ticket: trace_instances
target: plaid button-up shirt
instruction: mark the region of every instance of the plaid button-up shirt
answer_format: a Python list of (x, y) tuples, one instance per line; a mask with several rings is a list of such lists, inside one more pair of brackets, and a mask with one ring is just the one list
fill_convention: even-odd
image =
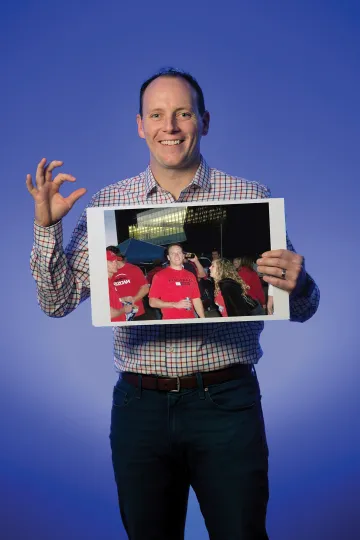
[[(245, 322), (190, 324), (153, 325), (113, 327), (115, 366), (117, 370), (165, 376), (182, 376), (199, 371), (204, 372), (223, 368), (234, 363), (256, 364), (262, 355), (259, 338), (264, 326), (262, 321)], [(90, 295), (86, 212), (84, 211), (77, 224), (67, 248), (63, 249), (62, 225), (60, 221), (51, 227), (41, 227), (35, 224), (33, 249), (31, 255), (31, 269), (37, 284), (38, 300), (42, 310), (49, 316), (60, 317), (67, 315)], [(266, 186), (224, 173), (208, 166), (202, 157), (201, 163), (191, 183), (182, 191), (178, 200), (158, 185), (149, 167), (137, 176), (109, 185), (95, 194), (89, 203), (88, 207), (126, 205), (159, 204), (169, 205), (174, 202), (181, 202), (268, 198), (271, 194)], [(290, 318), (294, 321), (304, 322), (315, 313), (319, 302), (319, 290), (310, 276), (305, 274), (305, 285), (299, 295), (290, 295)], [(294, 251), (292, 244), (287, 238), (287, 248)]]

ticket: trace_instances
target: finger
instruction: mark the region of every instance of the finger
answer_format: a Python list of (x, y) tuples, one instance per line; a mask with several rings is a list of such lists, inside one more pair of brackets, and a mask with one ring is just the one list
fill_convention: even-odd
[(66, 198), (65, 199), (69, 206), (70, 209), (87, 191), (85, 188), (80, 188), (72, 193)]
[(287, 267), (287, 261), (278, 257), (275, 257), (271, 258), (261, 258), (257, 260), (258, 270), (259, 272), (259, 268), (262, 267), (273, 267), (278, 268), (283, 267)]
[(267, 262), (269, 258), (278, 258), (282, 260), (282, 261), (287, 260), (294, 262), (295, 264), (299, 264), (301, 265), (303, 261), (303, 257), (300, 255), (289, 250), (278, 249), (280, 250), (275, 250), (264, 252), (258, 260), (262, 261), (262, 258), (266, 258)]
[(261, 256), (264, 257), (280, 257), (283, 253), (283, 252), (287, 250), (280, 249), (276, 250), (270, 250), (263, 253), (262, 254)]
[(52, 172), (54, 169), (63, 165), (63, 161), (59, 161), (55, 160), (53, 161), (52, 161), (46, 166), (45, 171), (45, 181), (46, 181), (50, 182), (52, 178)]
[(293, 267), (301, 267), (302, 261), (302, 257), (295, 254), (290, 255), (292, 256), (280, 257), (266, 257), (258, 259), (257, 262), (258, 268), (265, 265), (271, 267), (273, 267), (289, 269)]
[(36, 172), (36, 185), (39, 187), (44, 184), (45, 180), (44, 169), (46, 162), (46, 158), (42, 158), (38, 164)]
[(60, 187), (65, 181), (73, 182), (77, 179), (73, 176), (68, 174), (62, 173), (60, 173), (54, 178), (53, 183)]
[(29, 192), (29, 193), (33, 195), (33, 193), (37, 191), (37, 190), (34, 186), (32, 180), (32, 178), (30, 174), (27, 174), (26, 177), (26, 185)]
[(296, 283), (295, 281), (286, 279), (285, 280), (280, 278), (269, 276), (264, 276), (263, 279), (268, 283), (269, 283), (278, 288), (286, 291), (290, 293), (291, 291), (295, 289)]
[(276, 267), (264, 266), (258, 266), (258, 271), (263, 274), (265, 275), (269, 275), (272, 277), (277, 277), (283, 279), (282, 276), (283, 270), (285, 270), (285, 277), (288, 281), (295, 280), (296, 280), (300, 272), (301, 268), (300, 266), (296, 268), (293, 267), (289, 269), (287, 269), (284, 267), (280, 268)]

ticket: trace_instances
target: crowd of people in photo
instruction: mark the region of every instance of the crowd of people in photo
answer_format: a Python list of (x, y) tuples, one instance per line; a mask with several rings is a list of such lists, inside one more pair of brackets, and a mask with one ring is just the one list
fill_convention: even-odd
[(151, 266), (142, 267), (129, 263), (116, 246), (108, 246), (106, 249), (111, 322), (125, 321), (189, 319), (216, 317), (248, 316), (269, 314), (267, 306), (267, 285), (261, 278), (252, 257), (248, 256), (236, 257), (232, 261), (222, 257), (218, 250), (214, 249), (211, 254), (211, 260), (204, 255), (198, 256), (194, 253), (184, 251), (181, 243), (173, 243), (166, 247), (166, 260), (154, 260)]

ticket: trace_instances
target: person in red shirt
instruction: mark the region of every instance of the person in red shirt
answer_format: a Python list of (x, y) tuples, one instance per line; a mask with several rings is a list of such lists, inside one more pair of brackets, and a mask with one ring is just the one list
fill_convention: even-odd
[(107, 256), (108, 282), (111, 319), (112, 322), (126, 320), (126, 315), (132, 313), (132, 304), (124, 304), (122, 303), (116, 290), (112, 284), (112, 279), (114, 275), (118, 269), (118, 258), (115, 254), (108, 250), (106, 254)]
[(149, 303), (151, 307), (161, 309), (163, 320), (174, 319), (190, 319), (196, 317), (195, 312), (200, 319), (205, 317), (204, 310), (200, 296), (200, 292), (197, 280), (192, 273), (184, 269), (183, 265), (185, 257), (181, 244), (171, 244), (168, 248), (168, 254), (169, 266), (154, 275), (149, 293)]
[(242, 279), (249, 287), (247, 294), (257, 301), (265, 308), (266, 301), (265, 298), (265, 294), (262, 286), (261, 281), (256, 271), (254, 270), (251, 259), (245, 256), (243, 257), (238, 257), (233, 260), (233, 264), (239, 275)]
[(149, 285), (141, 270), (136, 266), (126, 262), (119, 249), (114, 246), (108, 246), (106, 250), (108, 264), (109, 286), (109, 296), (111, 312), (111, 322), (125, 321), (135, 319), (140, 320), (145, 318), (145, 311), (142, 299), (149, 292)]

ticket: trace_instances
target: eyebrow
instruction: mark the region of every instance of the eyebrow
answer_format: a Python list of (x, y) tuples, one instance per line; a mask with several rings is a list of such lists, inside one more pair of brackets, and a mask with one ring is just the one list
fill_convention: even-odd
[[(182, 110), (193, 110), (192, 106), (183, 106), (175, 109), (175, 112)], [(150, 109), (149, 112), (162, 112), (165, 110), (159, 107), (158, 108)]]

